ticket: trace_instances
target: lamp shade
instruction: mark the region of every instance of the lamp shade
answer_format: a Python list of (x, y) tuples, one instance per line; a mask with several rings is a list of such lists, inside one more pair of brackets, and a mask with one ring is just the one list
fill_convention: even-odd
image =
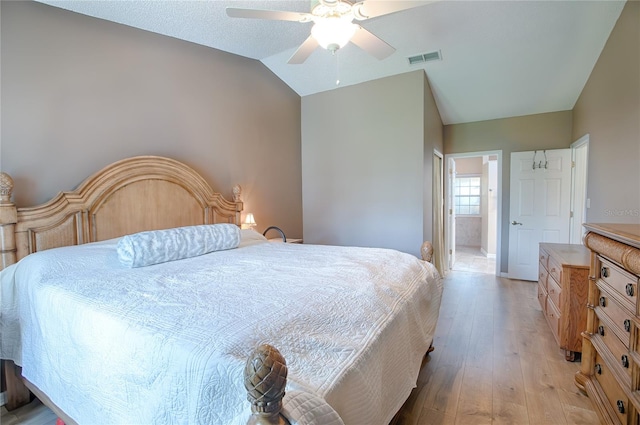
[(241, 224), (241, 229), (251, 229), (256, 226), (256, 221), (255, 223), (254, 215), (251, 213), (247, 213), (244, 220)]
[(357, 24), (352, 24), (351, 19), (347, 19), (343, 17), (331, 16), (329, 17), (316, 19), (311, 31), (312, 36), (314, 37), (320, 46), (326, 49), (335, 51), (348, 43), (355, 33), (358, 28)]
[(252, 227), (256, 226), (256, 221), (255, 223), (254, 215), (251, 213), (247, 213), (245, 217), (245, 220), (243, 224), (249, 228)]

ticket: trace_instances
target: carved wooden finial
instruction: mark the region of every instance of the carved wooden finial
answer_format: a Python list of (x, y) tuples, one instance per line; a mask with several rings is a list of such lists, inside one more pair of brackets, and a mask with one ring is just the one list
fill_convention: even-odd
[(5, 172), (0, 172), (0, 204), (11, 204), (11, 197), (14, 185), (13, 179)]
[(244, 381), (253, 414), (248, 420), (247, 425), (289, 425), (289, 421), (280, 414), (282, 407), (282, 400), (284, 396), (287, 376), (287, 368), (285, 359), (275, 347), (264, 344), (256, 348), (247, 361), (244, 374)]
[(431, 243), (432, 242), (426, 241), (422, 244), (421, 249), (421, 254), (422, 260), (429, 262), (432, 262), (433, 256), (433, 247)]
[(242, 201), (241, 197), (242, 193), (242, 189), (240, 185), (235, 185), (232, 190), (234, 203), (235, 202), (240, 202)]

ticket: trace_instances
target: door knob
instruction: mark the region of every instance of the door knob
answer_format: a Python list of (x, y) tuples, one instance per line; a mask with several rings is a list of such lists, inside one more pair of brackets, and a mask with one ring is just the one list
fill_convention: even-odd
[(522, 225), (522, 223), (518, 222), (514, 220), (514, 221), (511, 222), (512, 225)]

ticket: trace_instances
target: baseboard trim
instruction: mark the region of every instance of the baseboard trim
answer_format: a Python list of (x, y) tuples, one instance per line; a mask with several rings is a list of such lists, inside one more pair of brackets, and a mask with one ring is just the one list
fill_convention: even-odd
[(485, 257), (490, 259), (494, 259), (496, 258), (496, 254), (490, 254), (483, 248), (481, 248), (481, 252)]

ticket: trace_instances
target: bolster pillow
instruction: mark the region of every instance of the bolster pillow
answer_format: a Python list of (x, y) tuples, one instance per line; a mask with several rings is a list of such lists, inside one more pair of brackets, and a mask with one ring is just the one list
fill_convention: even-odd
[(153, 231), (147, 231), (124, 236), (118, 243), (117, 248), (118, 256), (121, 264), (129, 268), (140, 267), (202, 255), (215, 251), (237, 248), (240, 241), (240, 228), (233, 224), (215, 224), (213, 225), (200, 225)]

